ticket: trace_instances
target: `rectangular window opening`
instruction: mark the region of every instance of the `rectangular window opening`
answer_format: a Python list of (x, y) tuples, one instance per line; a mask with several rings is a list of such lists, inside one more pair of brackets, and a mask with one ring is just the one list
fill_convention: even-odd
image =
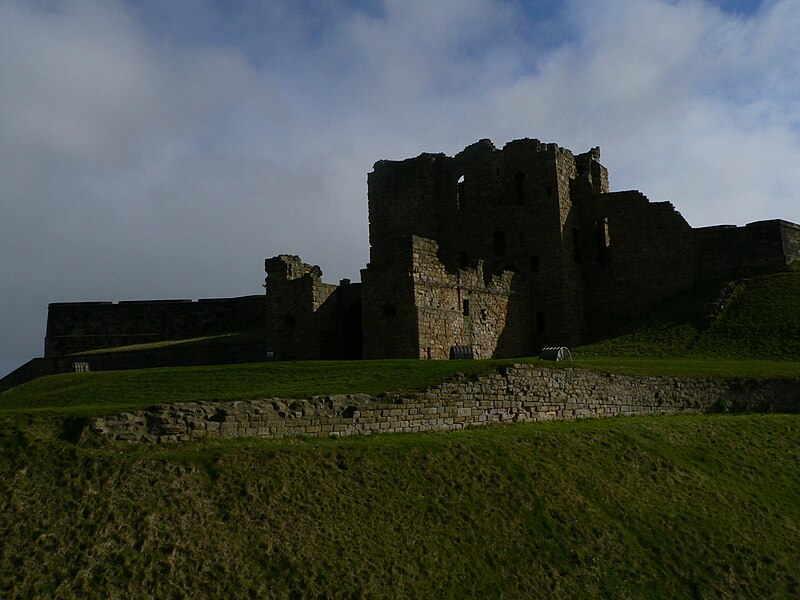
[(525, 181), (526, 177), (525, 173), (517, 173), (514, 178), (515, 186), (515, 197), (517, 205), (521, 205), (525, 203)]
[(540, 263), (539, 256), (535, 255), (531, 255), (533, 256), (530, 256), (530, 269), (532, 273), (538, 273), (540, 269)]

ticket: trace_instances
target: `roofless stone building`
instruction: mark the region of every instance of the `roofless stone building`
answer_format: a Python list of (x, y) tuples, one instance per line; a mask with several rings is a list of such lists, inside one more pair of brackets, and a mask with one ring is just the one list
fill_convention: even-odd
[(703, 280), (721, 280), (782, 269), (800, 257), (800, 225), (778, 220), (762, 221), (739, 227), (729, 225), (692, 229), (670, 202), (651, 202), (639, 191), (609, 192), (608, 171), (600, 162), (599, 147), (580, 154), (533, 139), (520, 139), (498, 149), (488, 140), (478, 141), (453, 157), (427, 153), (402, 161), (378, 161), (368, 177), (370, 259), (357, 284), (344, 279), (337, 285), (323, 283), (321, 268), (303, 263), (298, 256), (281, 255), (266, 260), (266, 295), (214, 300), (60, 303), (49, 305), (45, 358), (33, 360), (0, 381), (0, 389), (45, 374), (73, 369), (74, 353), (165, 340), (201, 339), (191, 344), (80, 356), (79, 361), (93, 370), (284, 359), (395, 358), (503, 357), (536, 354), (542, 346), (575, 345), (616, 332), (669, 297)]
[(726, 226), (692, 229), (670, 202), (651, 202), (639, 191), (609, 192), (608, 171), (600, 162), (599, 147), (578, 155), (556, 145), (523, 138), (498, 149), (488, 140), (478, 141), (453, 157), (428, 153), (403, 161), (378, 161), (368, 177), (370, 260), (358, 285), (345, 280), (337, 286), (322, 283), (320, 267), (303, 264), (299, 257), (283, 255), (267, 260), (267, 344), (276, 357), (285, 359), (502, 357), (534, 354), (547, 345), (577, 345), (609, 333), (642, 316), (660, 302), (704, 279), (722, 279), (749, 273), (781, 269), (800, 256), (800, 225), (778, 220), (762, 221), (742, 227)]

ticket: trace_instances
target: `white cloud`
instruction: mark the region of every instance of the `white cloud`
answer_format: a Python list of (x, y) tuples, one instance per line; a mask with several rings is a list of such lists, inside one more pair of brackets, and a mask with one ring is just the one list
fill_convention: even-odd
[(490, 110), (493, 126), (508, 136), (523, 129), (581, 151), (600, 143), (604, 149), (604, 162), (611, 168), (612, 188), (639, 188), (653, 200), (671, 199), (694, 226), (724, 222), (740, 223), (767, 218), (800, 219), (796, 190), (800, 184), (800, 172), (791, 167), (792, 156), (800, 150), (797, 104), (799, 78), (785, 76), (800, 60), (796, 36), (777, 41), (771, 36), (779, 20), (783, 30), (800, 25), (800, 13), (793, 2), (774, 3), (771, 11), (763, 11), (751, 19), (735, 17), (699, 2), (666, 3), (650, 0), (594, 2), (575, 11), (579, 43), (566, 45), (540, 62), (540, 70), (497, 90)]
[(800, 5), (794, 0), (773, 0), (751, 16), (734, 15), (699, 0), (572, 0), (546, 13), (546, 22), (528, 23), (539, 12), (521, 3), (497, 0), (378, 0), (366, 6), (340, 1), (320, 3), (245, 1), (235, 4), (71, 0), (51, 5), (11, 0), (0, 4), (0, 246), (5, 312), (19, 316), (0, 333), (13, 346), (0, 357), (0, 372), (39, 352), (47, 301), (245, 294), (260, 291), (263, 257), (289, 251), (321, 265), (329, 280), (354, 277), (367, 259), (366, 174), (380, 157), (399, 159), (426, 151), (454, 153), (479, 138), (490, 137), (499, 145), (517, 137), (537, 137), (581, 152), (599, 143), (615, 189), (639, 188), (653, 200), (672, 200), (694, 226), (780, 217), (800, 222), (800, 172), (792, 164), (800, 149), (800, 36)]

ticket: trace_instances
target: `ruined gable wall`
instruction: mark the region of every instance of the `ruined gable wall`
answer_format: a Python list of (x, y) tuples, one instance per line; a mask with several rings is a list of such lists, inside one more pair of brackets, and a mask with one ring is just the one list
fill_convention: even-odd
[(694, 284), (696, 248), (693, 230), (669, 202), (650, 203), (646, 197), (637, 191), (606, 193), (586, 202), (582, 217), (581, 247), (584, 257), (582, 265), (588, 326), (593, 336), (612, 331), (641, 316), (660, 302)]
[(444, 155), (423, 154), (418, 157), (402, 161), (378, 161), (368, 176), (370, 259), (366, 268), (361, 271), (362, 293), (363, 358), (419, 358), (416, 314), (413, 299), (413, 286), (410, 276), (412, 265), (411, 234), (437, 237), (440, 220), (437, 199), (442, 178), (440, 173), (445, 161)]
[(582, 274), (583, 263), (588, 259), (583, 241), (587, 233), (582, 213), (583, 206), (597, 196), (608, 192), (608, 170), (600, 164), (600, 151), (598, 147), (583, 154), (573, 156), (567, 149), (558, 153), (556, 167), (560, 189), (559, 194), (561, 247), (561, 303), (558, 321), (554, 324), (556, 330), (542, 340), (541, 346), (573, 346), (585, 343), (588, 335), (585, 312), (585, 293)]
[(335, 290), (337, 286), (321, 282), (322, 272), (318, 266), (305, 264), (297, 256), (281, 255), (265, 261), (267, 294), (266, 299), (267, 343), (277, 359), (285, 360), (302, 359), (317, 359), (325, 357), (323, 349), (331, 344), (325, 339), (325, 329), (316, 317), (317, 310)]
[(447, 159), (444, 155), (423, 154), (418, 157), (401, 161), (378, 161), (368, 176), (368, 190), (370, 265), (380, 269), (397, 255), (405, 252), (406, 242), (403, 238), (412, 234), (430, 238), (437, 238), (441, 217), (438, 211), (439, 203), (437, 199), (441, 193), (443, 179), (441, 172), (446, 166)]

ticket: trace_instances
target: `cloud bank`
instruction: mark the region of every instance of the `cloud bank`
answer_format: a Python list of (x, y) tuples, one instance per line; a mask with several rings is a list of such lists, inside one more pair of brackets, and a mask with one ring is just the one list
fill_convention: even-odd
[(688, 0), (583, 0), (523, 2), (492, 0), (424, 0), (217, 2), (70, 0), (59, 2), (10, 0), (0, 4), (0, 294), (2, 305), (0, 374), (41, 353), (47, 302), (64, 301), (228, 296), (261, 292), (264, 257), (287, 251), (322, 266), (328, 280), (355, 278), (367, 259), (366, 173), (379, 158), (401, 159), (425, 151), (453, 153), (485, 136), (499, 145), (518, 137), (536, 137), (580, 152), (599, 144), (615, 190), (638, 188), (655, 201), (672, 200), (693, 226), (782, 218), (800, 223), (800, 171), (794, 164), (800, 152), (800, 5), (794, 0), (739, 2)]

